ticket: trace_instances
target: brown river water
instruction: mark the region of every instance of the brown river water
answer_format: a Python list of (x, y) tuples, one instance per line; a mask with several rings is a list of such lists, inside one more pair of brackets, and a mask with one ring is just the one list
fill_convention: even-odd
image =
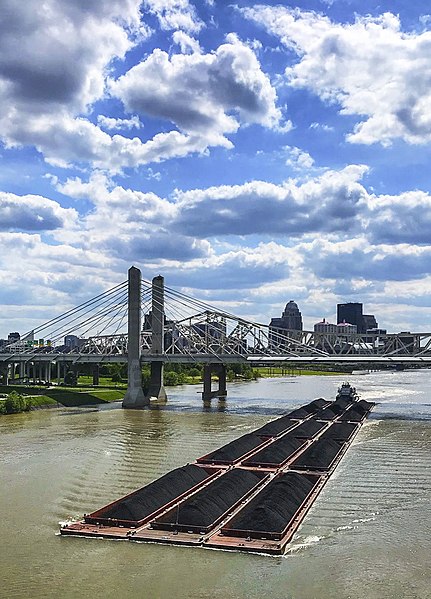
[(376, 373), (348, 377), (364, 399), (379, 402), (306, 517), (283, 558), (183, 547), (58, 536), (59, 523), (76, 519), (180, 466), (267, 422), (274, 416), (320, 396), (333, 400), (340, 377), (291, 377), (230, 384), (226, 405), (214, 400), (210, 409), (203, 408), (196, 385), (170, 389), (169, 404), (142, 411), (124, 411), (119, 403), (96, 408), (42, 410), (26, 414), (0, 417), (0, 598), (98, 598), (287, 599), (431, 599), (431, 370), (392, 373)]

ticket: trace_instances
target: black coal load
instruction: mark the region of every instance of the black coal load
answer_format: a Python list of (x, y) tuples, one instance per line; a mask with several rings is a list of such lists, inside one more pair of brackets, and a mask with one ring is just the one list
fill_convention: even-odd
[(244, 455), (261, 445), (264, 441), (261, 437), (254, 433), (250, 433), (239, 438), (215, 450), (209, 454), (198, 459), (197, 462), (201, 463), (216, 464), (231, 464), (237, 461)]
[(156, 519), (152, 524), (153, 528), (200, 531), (204, 531), (212, 526), (244, 496), (252, 490), (263, 478), (264, 474), (238, 468), (228, 471), (197, 493), (165, 514)]
[(292, 436), (291, 434), (287, 434), (287, 435), (275, 441), (254, 455), (243, 462), (244, 465), (251, 466), (267, 466), (276, 467), (281, 465), (302, 447), (305, 445), (306, 441)]
[(320, 411), (316, 413), (316, 418), (327, 421), (333, 420), (341, 414), (345, 410), (341, 406), (333, 402), (332, 404)]
[(319, 439), (312, 444), (297, 458), (291, 463), (290, 468), (295, 469), (320, 470), (326, 470), (330, 468), (335, 459), (341, 451), (344, 444), (342, 442), (331, 439)]
[(119, 500), (113, 504), (95, 512), (85, 518), (85, 522), (101, 522), (107, 519), (118, 520), (132, 522), (138, 522), (144, 519), (159, 509), (206, 479), (210, 474), (203, 468), (192, 464), (178, 468), (170, 472), (146, 486)]
[(321, 436), (321, 438), (326, 439), (326, 438), (338, 440), (343, 441), (348, 441), (357, 430), (359, 427), (359, 425), (351, 422), (334, 422)]
[(305, 407), (301, 407), (299, 408), (294, 410), (288, 413), (285, 417), (287, 419), (302, 419), (306, 418), (310, 415), (311, 411), (310, 413)]
[(346, 421), (357, 422), (361, 422), (367, 415), (371, 409), (375, 404), (364, 400), (356, 402), (341, 416), (340, 420)]
[(266, 424), (260, 428), (254, 431), (254, 434), (264, 437), (276, 437), (294, 427), (297, 423), (296, 421), (291, 419), (289, 415), (287, 415), (272, 421)]
[(334, 405), (340, 406), (343, 410), (352, 405), (353, 401), (352, 399), (344, 397), (340, 397), (335, 400), (333, 404)]
[(292, 472), (288, 472), (274, 479), (222, 529), (223, 534), (230, 536), (246, 536), (252, 538), (267, 538), (280, 539), (283, 533), (297, 512), (321, 478), (315, 475), (301, 474)]
[(313, 418), (300, 424), (292, 430), (289, 434), (289, 436), (293, 436), (302, 439), (310, 439), (312, 438), (327, 425), (325, 422), (319, 422)]
[(317, 398), (319, 399), (314, 400), (307, 405), (314, 407), (313, 408), (313, 412), (316, 412), (321, 409), (331, 404), (331, 402), (322, 398)]
[(327, 401), (322, 398), (319, 398), (287, 414), (284, 418), (298, 419), (302, 419), (306, 418), (312, 414), (314, 414), (325, 407), (332, 402)]

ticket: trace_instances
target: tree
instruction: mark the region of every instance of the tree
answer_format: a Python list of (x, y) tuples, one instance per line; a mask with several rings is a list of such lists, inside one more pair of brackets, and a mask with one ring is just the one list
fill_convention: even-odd
[(30, 402), (20, 394), (14, 391), (9, 394), (4, 402), (4, 413), (7, 414), (19, 413), (21, 412), (30, 410)]
[(70, 370), (66, 374), (64, 378), (64, 384), (68, 386), (77, 386), (77, 375), (74, 371)]

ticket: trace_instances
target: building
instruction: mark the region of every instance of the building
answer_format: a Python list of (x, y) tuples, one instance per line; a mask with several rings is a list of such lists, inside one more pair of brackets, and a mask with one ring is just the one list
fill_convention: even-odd
[(374, 315), (363, 315), (364, 324), (366, 333), (367, 332), (371, 332), (371, 330), (378, 329), (378, 324)]
[(64, 344), (67, 348), (71, 349), (75, 349), (80, 347), (85, 341), (86, 340), (78, 337), (78, 336), (71, 334), (65, 336), (64, 340)]
[(286, 305), (281, 317), (282, 318), (272, 318), (269, 327), (269, 343), (270, 347), (279, 347), (281, 346), (285, 348), (287, 343), (285, 338), (294, 336), (291, 331), (303, 331), (302, 315), (296, 303), (291, 299)]
[(314, 325), (314, 331), (315, 333), (330, 334), (332, 335), (337, 333), (337, 325), (330, 323), (324, 318), (323, 319), (323, 320), (315, 324)]
[(20, 334), (17, 332), (10, 332), (8, 335), (8, 344), (10, 344), (18, 342), (20, 339)]
[(357, 332), (357, 326), (349, 323), (343, 322), (336, 324), (329, 323), (325, 318), (314, 325), (314, 331), (315, 335), (314, 342), (316, 348), (333, 353), (342, 353), (351, 346), (354, 340), (353, 337)]
[(338, 304), (337, 307), (337, 323), (349, 323), (356, 326), (357, 332), (361, 334), (365, 333), (370, 329), (375, 329), (379, 327), (374, 315), (363, 315), (363, 304), (359, 303), (349, 302), (350, 303)]
[(330, 351), (332, 350), (337, 338), (337, 325), (329, 322), (324, 318), (319, 322), (314, 324), (314, 333), (316, 333), (314, 341), (314, 346), (318, 349), (325, 351)]
[(343, 321), (343, 322), (337, 324), (336, 326), (338, 335), (342, 335), (346, 336), (357, 334), (358, 330), (357, 329), (357, 325), (355, 324), (348, 323)]
[(291, 299), (286, 305), (281, 317), (282, 318), (272, 318), (269, 327), (273, 329), (281, 329), (301, 331), (303, 330), (302, 316), (297, 304)]

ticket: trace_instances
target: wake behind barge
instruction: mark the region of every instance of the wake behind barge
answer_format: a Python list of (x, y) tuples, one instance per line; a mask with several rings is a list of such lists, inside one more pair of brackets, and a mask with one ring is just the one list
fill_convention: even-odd
[(274, 554), (282, 554), (312, 504), (331, 475), (375, 404), (358, 399), (356, 393), (348, 394), (345, 383), (340, 389), (345, 389), (334, 402), (318, 399), (276, 419), (181, 468), (177, 468), (151, 483), (87, 515), (80, 522), (63, 525), (60, 530), (61, 535), (144, 541)]

